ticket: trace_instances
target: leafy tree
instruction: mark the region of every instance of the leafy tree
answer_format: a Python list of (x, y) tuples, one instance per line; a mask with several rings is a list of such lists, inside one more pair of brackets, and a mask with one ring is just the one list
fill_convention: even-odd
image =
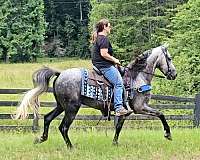
[[(54, 0), (45, 0), (45, 10), (46, 20), (48, 24), (46, 35), (46, 51), (47, 55), (52, 56), (69, 56), (88, 57), (89, 55), (89, 51), (88, 47), (89, 45), (89, 41), (88, 43), (89, 36), (87, 28), (88, 22), (88, 15), (90, 7), (90, 5), (89, 0), (81, 1), (74, 0), (68, 1), (62, 1), (62, 2)], [(55, 43), (55, 42), (59, 42), (60, 43)], [(59, 52), (54, 52), (57, 51)]]
[(169, 1), (163, 0), (145, 0), (147, 1), (135, 0), (136, 1), (128, 0), (124, 1), (118, 0), (100, 1), (92, 0), (92, 10), (90, 14), (90, 30), (92, 30), (93, 24), (102, 18), (108, 18), (113, 25), (113, 32), (110, 36), (112, 42), (118, 57), (125, 60), (129, 60), (134, 54), (139, 54), (145, 50), (149, 49), (149, 48), (157, 46), (161, 44), (169, 34), (169, 30), (166, 29), (166, 26), (170, 23), (170, 19), (176, 12), (174, 11), (178, 4), (186, 3), (186, 0), (167, 0)]
[[(196, 0), (191, 0), (186, 4), (185, 5), (178, 7), (179, 11), (173, 19), (172, 21), (171, 28), (173, 31), (173, 36), (169, 41), (172, 45), (172, 49), (174, 53), (174, 57), (175, 55), (179, 61), (181, 59), (185, 59), (184, 63), (178, 65), (179, 73), (179, 77), (181, 81), (180, 86), (181, 84), (181, 91), (183, 91), (191, 95), (195, 93), (200, 92), (200, 64), (199, 66), (200, 60), (200, 48), (199, 44), (200, 38), (200, 28), (199, 30), (200, 22), (200, 1)], [(183, 84), (181, 83), (185, 84), (187, 85), (182, 85)]]
[(34, 59), (42, 54), (42, 49), (43, 37), (45, 30), (45, 24), (43, 14), (43, 10), (44, 8), (42, 0), (35, 1), (31, 0), (21, 0), (20, 2), (15, 0), (5, 1), (7, 0), (1, 0), (0, 13), (0, 40), (1, 38), (0, 45), (0, 55), (7, 63), (10, 58), (10, 62), (20, 62), (29, 61), (33, 58)]

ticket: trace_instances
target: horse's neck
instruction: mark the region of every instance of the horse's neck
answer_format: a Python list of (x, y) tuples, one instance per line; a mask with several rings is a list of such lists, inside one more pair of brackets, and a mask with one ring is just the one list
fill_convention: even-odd
[(144, 70), (140, 72), (134, 81), (135, 86), (138, 87), (142, 85), (148, 84), (152, 84), (151, 83), (153, 76), (154, 73), (156, 68), (158, 56), (159, 55), (155, 54), (152, 53), (147, 59), (147, 64)]

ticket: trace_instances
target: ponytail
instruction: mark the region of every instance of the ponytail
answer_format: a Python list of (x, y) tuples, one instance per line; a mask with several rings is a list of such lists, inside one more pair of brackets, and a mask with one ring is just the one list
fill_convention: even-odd
[(92, 33), (91, 42), (94, 43), (95, 43), (98, 35), (97, 31), (95, 31)]

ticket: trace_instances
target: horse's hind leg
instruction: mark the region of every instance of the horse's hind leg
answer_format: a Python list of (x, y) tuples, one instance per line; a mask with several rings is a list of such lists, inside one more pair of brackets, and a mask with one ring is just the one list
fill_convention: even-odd
[(118, 138), (123, 125), (125, 120), (125, 117), (124, 116), (120, 116), (119, 118), (119, 116), (115, 116), (114, 122), (115, 126), (115, 135), (113, 141), (113, 145), (118, 145)]
[(44, 116), (44, 129), (43, 133), (41, 137), (36, 139), (35, 142), (36, 143), (41, 143), (47, 140), (48, 138), (48, 136), (49, 126), (52, 120), (56, 117), (63, 112), (63, 107), (62, 109), (58, 103), (57, 106), (58, 107), (56, 107), (50, 112)]
[(65, 114), (63, 119), (59, 127), (59, 129), (67, 145), (67, 147), (72, 148), (72, 145), (68, 135), (68, 131), (70, 126), (75, 118), (76, 115), (80, 107), (80, 105), (74, 103), (70, 103), (69, 105), (65, 107)]

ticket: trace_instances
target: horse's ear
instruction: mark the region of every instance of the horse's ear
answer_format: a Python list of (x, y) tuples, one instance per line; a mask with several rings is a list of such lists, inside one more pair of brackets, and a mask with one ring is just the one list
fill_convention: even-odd
[(126, 66), (130, 69), (132, 69), (132, 65), (133, 63), (132, 62), (130, 63)]
[(137, 63), (139, 62), (139, 57), (136, 57), (134, 62)]
[(170, 47), (169, 46), (169, 43), (165, 43), (162, 45), (166, 48)]

